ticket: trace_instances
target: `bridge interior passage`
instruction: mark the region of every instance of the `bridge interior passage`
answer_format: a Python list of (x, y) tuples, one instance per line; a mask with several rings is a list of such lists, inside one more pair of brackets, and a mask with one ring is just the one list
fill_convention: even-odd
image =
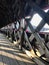
[[(0, 29), (1, 27), (0, 31), (3, 33), (0, 33), (0, 64), (3, 65), (48, 65), (49, 63), (49, 46), (46, 45), (49, 44), (49, 34), (45, 34), (45, 30), (44, 33), (44, 38), (41, 36), (40, 35), (41, 30), (43, 27), (45, 27), (44, 29), (44, 31), (46, 27), (46, 31), (47, 33), (47, 29), (49, 33), (49, 26), (46, 26), (47, 27), (44, 26), (47, 22), (47, 25), (49, 25), (49, 11), (48, 0), (37, 0), (39, 1), (35, 0), (26, 0), (28, 1), (24, 0), (0, 0)], [(47, 12), (45, 12), (44, 7), (46, 8), (47, 5)], [(39, 21), (39, 23), (37, 26), (37, 22)], [(33, 28), (33, 26), (34, 22), (35, 24)], [(35, 27), (36, 25), (36, 29)], [(43, 58), (44, 56), (44, 60)]]

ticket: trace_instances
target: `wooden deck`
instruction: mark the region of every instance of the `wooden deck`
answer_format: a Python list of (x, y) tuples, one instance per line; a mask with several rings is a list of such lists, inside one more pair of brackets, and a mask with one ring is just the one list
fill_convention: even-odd
[[(14, 44), (10, 42), (6, 37), (6, 36), (0, 33), (0, 65), (38, 65), (30, 59), (26, 54), (19, 50), (17, 46), (16, 47), (12, 45)], [(49, 65), (49, 63), (48, 63), (41, 59), (38, 60), (41, 60), (44, 64), (45, 65)], [(37, 64), (40, 65), (42, 64)]]
[(28, 57), (25, 53), (21, 53), (23, 52), (21, 51), (16, 47), (16, 49), (13, 45), (12, 47), (12, 43), (5, 37), (6, 36), (0, 33), (0, 65), (36, 65), (32, 60), (28, 58)]

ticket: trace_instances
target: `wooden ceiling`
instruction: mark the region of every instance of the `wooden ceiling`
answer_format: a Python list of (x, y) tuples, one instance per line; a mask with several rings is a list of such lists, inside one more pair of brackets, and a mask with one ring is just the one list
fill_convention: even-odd
[[(18, 19), (24, 16), (24, 14), (26, 3), (32, 1), (33, 2), (37, 2), (35, 3), (41, 7), (45, 6), (46, 0), (0, 0), (0, 28), (8, 24), (13, 22)], [(29, 8), (28, 7), (28, 9), (29, 9)], [(28, 11), (29, 13), (29, 10)]]

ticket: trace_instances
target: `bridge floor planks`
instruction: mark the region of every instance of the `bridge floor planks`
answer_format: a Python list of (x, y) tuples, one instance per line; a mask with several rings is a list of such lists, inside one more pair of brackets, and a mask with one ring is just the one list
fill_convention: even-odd
[(32, 60), (28, 58), (28, 57), (25, 53), (21, 53), (23, 52), (21, 51), (16, 47), (16, 48), (12, 46), (10, 41), (6, 38), (6, 36), (0, 33), (0, 65), (36, 65)]

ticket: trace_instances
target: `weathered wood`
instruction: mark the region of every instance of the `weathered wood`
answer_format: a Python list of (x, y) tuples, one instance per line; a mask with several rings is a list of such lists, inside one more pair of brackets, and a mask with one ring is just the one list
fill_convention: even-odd
[(39, 60), (35, 54), (35, 53), (28, 39), (26, 32), (25, 33), (25, 40), (27, 41), (28, 45), (31, 50), (29, 51), (23, 48), (23, 50), (29, 57), (34, 59), (34, 63), (35, 62), (39, 65), (39, 64), (42, 65), (46, 65), (44, 63)]
[(34, 62), (36, 62), (36, 64), (41, 65), (46, 65), (41, 61), (39, 60), (35, 54), (32, 53), (35, 51), (31, 50), (32, 51), (25, 50), (23, 47), (23, 51), (32, 59), (33, 59)]
[(30, 28), (30, 29), (38, 42), (39, 42), (39, 44), (43, 50), (44, 53), (47, 58), (49, 58), (49, 52), (45, 45), (44, 46), (44, 42), (38, 33), (34, 31), (34, 29), (29, 21), (28, 20), (27, 24)]
[(0, 50), (0, 65), (3, 65), (2, 53)]
[[(11, 42), (6, 43), (2, 42), (2, 44), (0, 41), (0, 65), (30, 65), (28, 64), (33, 65), (35, 64), (36, 65), (35, 63), (28, 58), (28, 56), (20, 51), (19, 50), (16, 46), (16, 50), (14, 46), (10, 46), (12, 45)], [(5, 39), (7, 39), (6, 36)], [(1, 34), (1, 36), (2, 36), (2, 35)], [(4, 35), (3, 36), (4, 38)], [(1, 37), (0, 36), (0, 38), (1, 38)], [(4, 40), (4, 39), (3, 38), (3, 40)], [(7, 41), (6, 40), (6, 42), (7, 42)]]

